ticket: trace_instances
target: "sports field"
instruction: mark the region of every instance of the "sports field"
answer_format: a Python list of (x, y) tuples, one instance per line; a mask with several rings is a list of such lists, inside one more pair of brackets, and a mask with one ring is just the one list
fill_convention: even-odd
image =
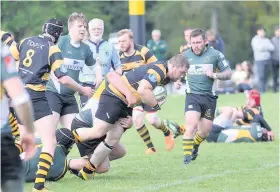
[[(166, 152), (163, 134), (159, 131), (149, 127), (152, 139), (157, 150), (157, 154), (149, 155), (144, 154), (145, 148), (144, 144), (133, 127), (127, 131), (121, 141), (125, 146), (127, 153), (124, 158), (111, 163), (111, 168), (109, 172), (101, 175), (96, 175), (94, 180), (84, 181), (68, 173), (63, 179), (58, 182), (47, 183), (46, 187), (55, 192), (152, 192), (156, 191), (165, 192), (194, 192), (198, 191), (205, 192), (273, 192), (279, 191), (279, 94), (267, 93), (262, 96), (262, 105), (265, 118), (271, 126), (276, 136), (276, 141), (269, 143), (252, 143), (230, 144), (210, 144), (205, 142), (201, 145), (198, 158), (190, 164), (186, 166), (183, 165), (182, 137), (177, 137), (175, 148), (170, 152)], [(183, 123), (184, 119), (184, 96), (169, 96), (160, 113), (162, 119), (168, 119)], [(245, 94), (237, 94), (231, 95), (220, 96), (218, 100), (218, 106), (241, 106), (245, 101)], [(74, 157), (79, 155), (75, 147), (69, 156)], [(27, 184), (24, 191), (31, 191), (33, 184)]]

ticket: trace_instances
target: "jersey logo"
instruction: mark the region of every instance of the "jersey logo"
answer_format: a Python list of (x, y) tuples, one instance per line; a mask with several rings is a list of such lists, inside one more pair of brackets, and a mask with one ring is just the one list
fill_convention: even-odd
[(206, 71), (211, 70), (213, 71), (213, 64), (192, 64), (194, 65), (190, 65), (190, 67), (188, 71), (188, 75), (205, 75), (206, 73)]
[(151, 75), (150, 73), (148, 77), (150, 81), (154, 83), (157, 82), (157, 78), (155, 74), (153, 72)]

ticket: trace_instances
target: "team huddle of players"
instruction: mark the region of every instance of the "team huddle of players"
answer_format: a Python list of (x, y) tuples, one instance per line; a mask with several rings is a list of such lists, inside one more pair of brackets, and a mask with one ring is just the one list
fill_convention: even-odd
[[(36, 140), (36, 152), (33, 158), (23, 163), (26, 182), (35, 182), (33, 191), (48, 191), (44, 185), (46, 180), (56, 181), (62, 178), (68, 170), (85, 181), (96, 173), (108, 172), (110, 161), (124, 157), (126, 152), (120, 140), (126, 130), (134, 126), (147, 147), (146, 154), (156, 153), (156, 149), (151, 140), (149, 132), (144, 122), (145, 115), (149, 124), (163, 132), (167, 151), (171, 151), (174, 146), (174, 138), (181, 134), (183, 135), (184, 157), (184, 163), (188, 164), (197, 157), (200, 143), (205, 139), (216, 142), (251, 141), (257, 141), (261, 139), (273, 139), (273, 134), (269, 126), (263, 118), (260, 106), (260, 94), (256, 91), (249, 91), (246, 106), (239, 109), (226, 107), (216, 111), (216, 104), (217, 96), (213, 88), (214, 80), (228, 80), (231, 76), (231, 70), (222, 53), (208, 46), (205, 34), (202, 30), (196, 29), (191, 32), (189, 41), (191, 45), (181, 53), (166, 61), (160, 61), (145, 47), (134, 43), (132, 31), (126, 29), (120, 30), (118, 34), (120, 53), (116, 51), (112, 45), (102, 39), (105, 24), (99, 19), (93, 19), (88, 23), (83, 14), (73, 13), (68, 19), (68, 35), (60, 37), (63, 30), (63, 23), (56, 19), (50, 19), (44, 24), (42, 34), (38, 36), (26, 38), (17, 43), (13, 41), (8, 33), (1, 32), (1, 38), (4, 43), (10, 46), (11, 53), (18, 62), (18, 74), (24, 83), (33, 105), (34, 115), (34, 125), (39, 136)], [(182, 127), (168, 120), (162, 121), (157, 114), (165, 100), (156, 100), (154, 89), (158, 86), (163, 86), (170, 82), (177, 82), (187, 73), (187, 83), (185, 113), (185, 123)], [(14, 136), (18, 137), (23, 130), (25, 124), (15, 117), (11, 108), (9, 122)], [(66, 159), (67, 155), (75, 142), (82, 157), (74, 159)], [(74, 93), (79, 92), (81, 107), (80, 111)], [(87, 26), (90, 38), (84, 40)], [(19, 152), (23, 151), (21, 145), (16, 142)], [(56, 130), (59, 122), (63, 128)], [(250, 123), (250, 127), (240, 126)]]

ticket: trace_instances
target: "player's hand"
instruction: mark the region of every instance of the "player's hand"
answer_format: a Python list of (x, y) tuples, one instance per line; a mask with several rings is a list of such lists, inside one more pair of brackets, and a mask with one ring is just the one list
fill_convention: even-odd
[(128, 107), (132, 107), (137, 103), (137, 99), (135, 95), (132, 93), (128, 93), (127, 95), (126, 93), (126, 98)]
[(122, 127), (127, 129), (132, 127), (133, 123), (132, 121), (132, 117), (131, 116), (127, 116), (127, 118), (120, 118), (118, 121)]
[(83, 95), (88, 96), (86, 97), (91, 97), (93, 94), (94, 90), (90, 87), (83, 87), (82, 89)]
[(206, 69), (206, 75), (210, 78), (214, 79), (214, 75), (213, 71), (208, 69), (207, 71)]
[(272, 131), (268, 131), (267, 133), (268, 141), (273, 141), (274, 139), (274, 133)]
[(178, 81), (174, 82), (174, 85), (176, 89), (180, 89), (182, 85), (182, 82), (180, 80), (176, 80)]
[(35, 153), (35, 138), (33, 133), (23, 132), (21, 132), (20, 137), (20, 143), (22, 147), (24, 152), (25, 152), (25, 156), (24, 160), (27, 161), (32, 158)]

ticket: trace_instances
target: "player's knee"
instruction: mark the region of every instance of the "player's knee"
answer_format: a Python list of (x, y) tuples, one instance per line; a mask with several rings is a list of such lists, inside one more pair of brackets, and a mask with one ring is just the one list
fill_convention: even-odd
[(144, 122), (145, 114), (144, 116), (144, 111), (133, 110), (133, 118), (132, 116), (133, 123), (136, 128), (141, 128), (143, 126)]
[(234, 114), (234, 112), (233, 108), (229, 107), (224, 107), (223, 110), (222, 114), (223, 116), (229, 118), (227, 119), (231, 119)]
[(108, 172), (110, 168), (110, 164), (106, 164), (106, 165), (101, 164), (100, 167), (99, 165), (96, 171), (99, 175), (100, 174)]
[(121, 158), (125, 156), (126, 155), (126, 151), (124, 147), (123, 147), (119, 149), (118, 152), (118, 158)]
[(146, 118), (149, 124), (155, 127), (156, 127), (160, 126), (161, 122), (160, 118), (158, 117), (157, 113), (148, 113), (147, 115), (146, 113)]

